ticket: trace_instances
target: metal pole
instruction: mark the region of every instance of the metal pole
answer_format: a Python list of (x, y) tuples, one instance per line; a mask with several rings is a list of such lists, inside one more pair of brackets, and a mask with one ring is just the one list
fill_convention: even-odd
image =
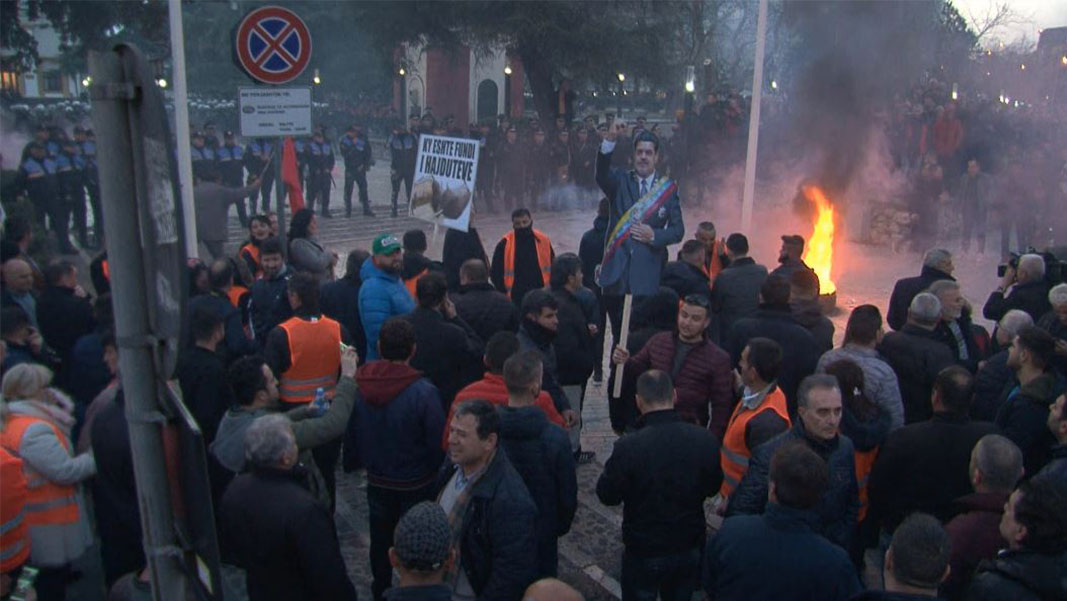
[(173, 66), (175, 118), (175, 135), (177, 143), (178, 175), (185, 229), (184, 235), (187, 252), (191, 257), (199, 257), (197, 238), (189, 130), (188, 105), (181, 0), (168, 0), (172, 62)]
[(752, 102), (749, 127), (742, 210), (742, 218), (741, 231), (750, 234), (751, 228), (753, 206), (761, 104), (767, 16), (767, 0), (759, 0), (754, 67)]
[(282, 180), (282, 162), (284, 154), (283, 149), (284, 137), (275, 137), (274, 166), (275, 177), (274, 181), (276, 197), (276, 210), (278, 221), (278, 237), (282, 247), (283, 257), (288, 258), (287, 237), (285, 211), (285, 202), (287, 195), (287, 187)]
[(180, 566), (181, 552), (175, 537), (161, 430), (163, 416), (159, 408), (157, 383), (166, 380), (158, 371), (152, 356), (147, 302), (144, 257), (135, 250), (141, 247), (140, 227), (131, 129), (127, 101), (118, 94), (107, 95), (109, 90), (120, 90), (126, 85), (119, 57), (114, 53), (90, 52), (90, 71), (96, 88), (105, 92), (93, 99), (93, 121), (98, 134), (101, 198), (103, 202), (105, 237), (109, 260), (121, 383), (125, 398), (125, 414), (127, 418), (146, 557), (150, 568), (153, 597), (156, 601), (179, 601), (185, 599), (186, 582)]

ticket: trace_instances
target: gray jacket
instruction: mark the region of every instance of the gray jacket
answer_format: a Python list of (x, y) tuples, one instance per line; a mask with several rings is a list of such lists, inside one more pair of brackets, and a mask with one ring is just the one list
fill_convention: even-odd
[(210, 242), (226, 242), (228, 233), (228, 223), (227, 216), (231, 204), (243, 199), (256, 189), (253, 185), (242, 188), (232, 188), (208, 181), (203, 181), (196, 185), (193, 192), (196, 215), (197, 236), (199, 240)]
[(861, 368), (864, 374), (864, 384), (866, 396), (890, 417), (890, 431), (904, 426), (904, 411), (902, 398), (897, 377), (891, 366), (875, 350), (851, 344), (847, 344), (839, 348), (828, 351), (820, 357), (816, 369), (816, 373), (825, 373), (826, 366), (836, 361), (844, 359), (851, 360)]
[(971, 176), (965, 173), (961, 177), (958, 188), (958, 210), (965, 212), (984, 214), (990, 208), (994, 191), (993, 181), (990, 175), (981, 172), (975, 177), (976, 181), (971, 182)]
[[(22, 459), (27, 482), (42, 479), (61, 485), (75, 485), (75, 493), (79, 516), (78, 521), (70, 524), (44, 525), (34, 525), (29, 528), (31, 543), (30, 563), (39, 567), (58, 567), (78, 559), (93, 542), (86, 505), (81, 490), (76, 485), (94, 475), (96, 471), (95, 459), (91, 453), (84, 453), (73, 457), (69, 451), (70, 440), (65, 441), (67, 446), (57, 438), (55, 430), (44, 423), (37, 422), (26, 429), (15, 452)], [(33, 416), (55, 424), (47, 412), (38, 406), (39, 401), (15, 401), (8, 404), (9, 411), (15, 415)]]
[(712, 310), (717, 317), (715, 325), (717, 337), (713, 336), (714, 340), (726, 340), (732, 326), (739, 319), (753, 315), (759, 306), (759, 291), (768, 274), (767, 269), (747, 256), (733, 261), (716, 276), (711, 292)]
[(325, 277), (332, 279), (332, 273), (328, 273), (332, 259), (332, 254), (316, 241), (310, 238), (298, 238), (291, 240), (289, 261), (291, 266), (297, 271), (309, 272), (316, 276)]

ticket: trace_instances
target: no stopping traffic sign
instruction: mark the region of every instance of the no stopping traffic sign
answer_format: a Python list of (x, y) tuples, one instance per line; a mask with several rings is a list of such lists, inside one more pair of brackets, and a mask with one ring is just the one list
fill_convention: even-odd
[(308, 29), (304, 22), (290, 10), (276, 6), (268, 6), (253, 10), (245, 16), (238, 27), (236, 37), (236, 52), (241, 65), (251, 77), (266, 84), (283, 84), (297, 78), (309, 63), (312, 50), (312, 40)]

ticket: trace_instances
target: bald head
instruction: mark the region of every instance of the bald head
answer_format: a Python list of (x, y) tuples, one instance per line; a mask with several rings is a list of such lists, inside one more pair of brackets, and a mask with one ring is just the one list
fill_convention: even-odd
[(580, 593), (570, 586), (560, 580), (553, 578), (546, 578), (535, 582), (528, 587), (523, 596), (523, 601), (584, 601), (584, 597)]
[(18, 294), (22, 294), (30, 291), (33, 287), (33, 273), (32, 269), (28, 263), (21, 259), (13, 258), (4, 263), (2, 268), (4, 284), (7, 286), (11, 293)]

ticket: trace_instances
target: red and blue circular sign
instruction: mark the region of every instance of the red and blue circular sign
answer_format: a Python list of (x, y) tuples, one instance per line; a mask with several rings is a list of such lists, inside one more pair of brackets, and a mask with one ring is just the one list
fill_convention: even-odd
[(256, 80), (269, 84), (284, 84), (298, 77), (309, 63), (312, 51), (312, 43), (309, 31), (304, 22), (290, 10), (275, 5), (256, 9), (247, 14), (238, 26), (236, 38), (237, 56), (243, 68)]

